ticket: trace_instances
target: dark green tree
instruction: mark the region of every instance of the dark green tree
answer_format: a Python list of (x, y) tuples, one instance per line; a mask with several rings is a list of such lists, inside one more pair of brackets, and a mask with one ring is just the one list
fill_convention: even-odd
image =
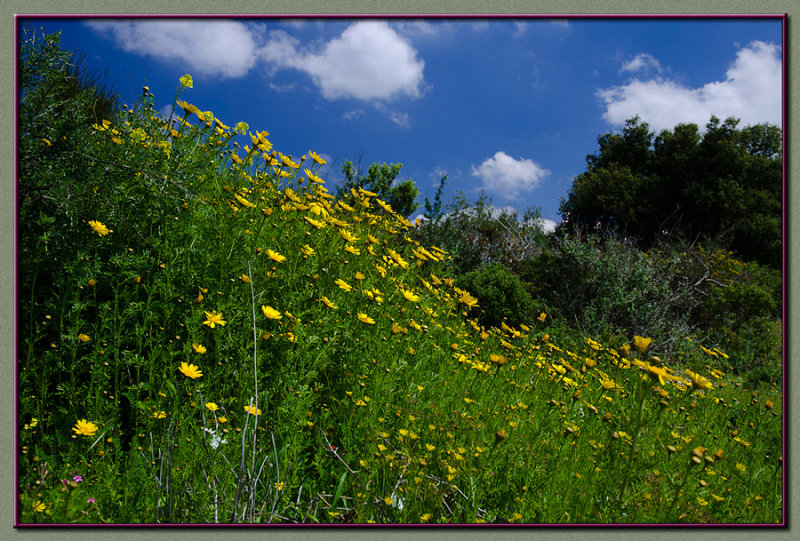
[(696, 124), (679, 124), (672, 130), (664, 130), (657, 136), (636, 116), (627, 121), (621, 133), (608, 133), (598, 137), (599, 151), (587, 157), (587, 170), (576, 177), (566, 200), (562, 200), (563, 230), (570, 231), (576, 227), (596, 232), (613, 232), (638, 239), (641, 247), (647, 248), (660, 241), (672, 239), (703, 240), (737, 252), (741, 258), (755, 261), (778, 268), (781, 263), (782, 162), (780, 129), (767, 123), (738, 129), (738, 120), (730, 118), (722, 122), (713, 116), (701, 134)]
[(418, 189), (412, 180), (397, 180), (402, 167), (402, 163), (391, 164), (381, 163), (373, 163), (364, 173), (360, 158), (357, 166), (349, 160), (345, 160), (342, 169), (344, 180), (341, 186), (337, 187), (337, 197), (349, 197), (351, 189), (362, 188), (377, 194), (379, 198), (390, 205), (392, 209), (400, 215), (406, 217), (411, 215), (419, 206), (416, 200), (419, 193)]
[(444, 213), (442, 208), (443, 206), (443, 195), (444, 189), (448, 175), (444, 174), (441, 177), (439, 185), (434, 196), (433, 203), (425, 196), (424, 210), (425, 208), (424, 217), (428, 221), (436, 223), (443, 217)]

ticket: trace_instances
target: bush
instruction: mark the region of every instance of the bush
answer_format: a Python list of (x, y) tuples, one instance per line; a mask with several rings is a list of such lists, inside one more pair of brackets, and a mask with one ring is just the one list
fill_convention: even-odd
[(504, 322), (508, 325), (515, 326), (519, 324), (532, 321), (536, 317), (537, 305), (526, 290), (519, 278), (499, 264), (489, 264), (466, 274), (457, 279), (456, 283), (458, 287), (465, 289), (478, 299), (479, 321), (486, 327), (498, 327)]
[(531, 295), (543, 301), (575, 327), (584, 329), (588, 333), (598, 336), (617, 333), (665, 338), (686, 332), (686, 318), (679, 310), (670, 288), (669, 276), (654, 264), (652, 259), (627, 242), (610, 238), (602, 241), (597, 236), (562, 239), (538, 256), (519, 266), (521, 278), (530, 284)]

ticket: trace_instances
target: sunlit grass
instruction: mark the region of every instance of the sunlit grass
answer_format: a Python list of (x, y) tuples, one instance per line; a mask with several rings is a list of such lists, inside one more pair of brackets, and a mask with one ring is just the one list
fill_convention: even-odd
[(35, 250), (57, 253), (63, 272), (59, 283), (39, 283), (20, 300), (25, 324), (19, 347), (19, 517), (21, 522), (196, 523), (212, 522), (407, 523), (773, 523), (782, 520), (781, 390), (773, 387), (745, 388), (716, 364), (722, 352), (687, 339), (674, 359), (654, 357), (650, 337), (617, 338), (606, 344), (580, 334), (541, 312), (517, 327), (483, 328), (475, 317), (480, 301), (456, 285), (446, 251), (414, 241), (412, 224), (369, 191), (354, 189), (347, 200), (333, 198), (318, 174), (325, 161), (314, 151), (298, 157), (274, 151), (265, 131), (252, 131), (242, 121), (231, 128), (213, 115), (177, 98), (193, 83), (183, 77), (170, 120), (155, 115), (147, 97), (118, 121), (97, 124), (85, 150), (96, 159), (95, 184), (75, 227)]

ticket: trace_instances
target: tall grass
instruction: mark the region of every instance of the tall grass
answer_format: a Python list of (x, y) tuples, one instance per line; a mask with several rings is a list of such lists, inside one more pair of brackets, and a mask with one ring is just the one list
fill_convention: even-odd
[[(652, 357), (646, 338), (599, 343), (541, 312), (514, 326), (484, 327), (476, 320), (476, 298), (456, 286), (445, 251), (412, 240), (412, 224), (367, 190), (353, 190), (348, 200), (334, 199), (317, 173), (325, 162), (313, 151), (296, 158), (274, 150), (267, 134), (240, 123), (232, 126), (182, 100), (194, 83), (181, 77), (172, 114), (167, 120), (155, 113), (149, 93), (119, 118), (99, 120), (74, 151), (86, 166), (79, 178), (67, 178), (49, 195), (70, 194), (44, 214), (22, 205), (20, 276), (18, 518), (20, 523), (268, 523), (273, 522), (356, 523), (773, 523), (782, 521), (781, 389), (771, 386), (749, 389), (717, 368), (721, 352), (684, 338), (673, 359)], [(44, 155), (49, 141), (28, 141)]]

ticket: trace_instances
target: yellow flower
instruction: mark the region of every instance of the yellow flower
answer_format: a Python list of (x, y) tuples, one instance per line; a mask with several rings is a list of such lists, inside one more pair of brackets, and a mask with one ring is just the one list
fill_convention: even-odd
[(217, 313), (215, 310), (211, 312), (205, 311), (205, 314), (207, 318), (203, 323), (213, 329), (217, 324), (224, 327), (227, 323), (223, 318), (223, 313)]
[(408, 264), (398, 253), (391, 249), (389, 249), (388, 252), (390, 256), (397, 264), (401, 266), (401, 268), (406, 269), (408, 266)]
[(331, 301), (326, 297), (324, 296), (319, 300), (329, 308), (333, 309), (337, 309), (338, 307)]
[(211, 411), (213, 412), (218, 410), (219, 409), (217, 404), (213, 402), (208, 402), (207, 404), (206, 402), (206, 407)]
[(78, 339), (82, 342), (88, 342), (90, 339), (91, 338), (87, 335), (82, 333), (78, 335)]
[(227, 422), (227, 418), (225, 416), (221, 416), (218, 418), (218, 422), (221, 423), (225, 423)]
[(207, 349), (201, 344), (197, 343), (193, 343), (192, 346), (195, 352), (202, 354), (206, 353)]
[(667, 379), (672, 380), (677, 379), (673, 376), (672, 376), (663, 368), (651, 365), (649, 362), (644, 361), (634, 360), (634, 364), (638, 366), (646, 375), (649, 379), (653, 380), (658, 379), (659, 383), (663, 386)]
[(112, 231), (106, 227), (103, 223), (95, 220), (88, 221), (88, 223), (95, 232), (100, 236), (104, 236), (108, 234)]
[(182, 362), (180, 368), (179, 366), (179, 371), (189, 378), (194, 379), (202, 377), (202, 372), (199, 367), (193, 364), (189, 364), (185, 362)]
[(314, 252), (313, 248), (306, 244), (301, 247), (301, 252), (306, 256), (311, 256), (315, 253)]
[(366, 324), (375, 324), (375, 320), (371, 318), (366, 314), (362, 313), (358, 313), (358, 319), (362, 322)]
[(264, 314), (268, 319), (275, 320), (281, 319), (282, 317), (281, 313), (277, 310), (267, 305), (262, 305), (261, 309)]
[(636, 335), (634, 338), (633, 347), (641, 353), (645, 351), (650, 344), (652, 340), (651, 338), (646, 338)]
[(610, 390), (617, 389), (618, 387), (616, 383), (611, 379), (604, 375), (603, 376), (601, 380), (601, 385), (604, 390)]
[(256, 207), (256, 205), (250, 202), (238, 194), (234, 194), (234, 196), (239, 203), (245, 207), (247, 207), (251, 208)]
[(316, 152), (310, 151), (309, 150), (309, 155), (315, 163), (319, 164), (320, 165), (325, 165), (327, 162), (319, 156)]
[(351, 245), (347, 245), (344, 250), (349, 253), (350, 253), (354, 255), (360, 255), (360, 251), (355, 247)]
[(321, 229), (321, 228), (325, 227), (325, 223), (315, 220), (314, 219), (307, 216), (303, 218), (306, 221), (310, 224), (317, 229)]
[(401, 292), (405, 299), (411, 302), (416, 302), (419, 300), (419, 296), (414, 293), (413, 290), (408, 290), (401, 288)]
[(397, 334), (401, 333), (406, 334), (408, 333), (408, 330), (399, 325), (395, 322), (393, 322), (391, 330), (392, 334)]
[(711, 382), (701, 375), (691, 371), (687, 369), (686, 372), (691, 378), (691, 386), (696, 389), (712, 389), (713, 385)]
[(469, 309), (478, 306), (478, 300), (470, 295), (468, 291), (462, 291), (460, 296), (459, 301), (467, 305)]
[(286, 257), (270, 249), (267, 250), (267, 255), (273, 260), (277, 262), (281, 263), (286, 261)]
[(347, 242), (354, 242), (360, 239), (358, 238), (346, 229), (341, 228), (343, 229), (339, 229), (339, 233), (342, 238)]
[(179, 78), (180, 83), (183, 87), (192, 88), (193, 88), (193, 80), (191, 74), (187, 74)]
[(546, 313), (542, 312), (538, 317), (537, 320), (543, 323), (545, 322), (547, 316)]
[(33, 504), (33, 508), (34, 512), (40, 512), (38, 513), (44, 512), (46, 508), (45, 504), (38, 500), (36, 500)]
[(253, 406), (244, 406), (244, 410), (247, 414), (252, 415), (261, 415), (262, 411), (259, 409)]
[(341, 279), (337, 279), (335, 282), (340, 288), (346, 291), (351, 291), (352, 287)]
[(98, 429), (97, 425), (85, 419), (77, 420), (76, 426), (71, 429), (78, 435), (90, 436), (94, 435)]
[(162, 411), (155, 411), (152, 416), (153, 418), (158, 419), (162, 419), (166, 417), (166, 412)]

